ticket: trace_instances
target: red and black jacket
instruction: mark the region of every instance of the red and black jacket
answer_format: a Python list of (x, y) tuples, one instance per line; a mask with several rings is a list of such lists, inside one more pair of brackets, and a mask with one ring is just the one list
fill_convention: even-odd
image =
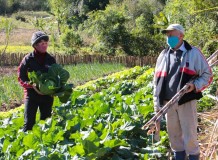
[(47, 72), (48, 72), (49, 65), (50, 66), (56, 62), (55, 58), (51, 56), (51, 55), (47, 53), (41, 54), (42, 53), (37, 53), (37, 50), (26, 55), (21, 62), (18, 68), (18, 79), (19, 83), (23, 88), (24, 86), (24, 91), (25, 97), (29, 95), (27, 94), (30, 92), (35, 92), (32, 86), (32, 85), (29, 84), (28, 72), (36, 71)]

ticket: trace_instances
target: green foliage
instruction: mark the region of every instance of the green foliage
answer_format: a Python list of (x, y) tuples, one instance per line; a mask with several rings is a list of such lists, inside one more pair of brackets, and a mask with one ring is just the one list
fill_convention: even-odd
[[(115, 64), (105, 63), (100, 64), (98, 63), (93, 63), (91, 64), (84, 64), (70, 65), (64, 66), (64, 70), (65, 68), (70, 74), (70, 78), (68, 79), (68, 83), (72, 83), (76, 86), (83, 84), (88, 81), (99, 78), (99, 77), (107, 75), (116, 72), (126, 69), (125, 68), (122, 64), (113, 63)], [(1, 75), (0, 80), (1, 81), (0, 88), (0, 93), (1, 91), (0, 98), (0, 105), (2, 112), (4, 109), (3, 110), (4, 106), (6, 111), (14, 107), (20, 106), (22, 104), (22, 100), (24, 96), (23, 93), (23, 89), (19, 84), (17, 80), (17, 76), (16, 72), (14, 73), (7, 74), (5, 75)], [(12, 69), (16, 71), (16, 68)], [(59, 101), (58, 97), (56, 101)], [(3, 113), (4, 115), (7, 113)]]
[(68, 3), (67, 3), (63, 0), (49, 0), (49, 4), (51, 9), (51, 11), (50, 11), (53, 16), (54, 14), (55, 19), (57, 22), (57, 26), (58, 34), (61, 35), (62, 31), (64, 31), (66, 27), (66, 20), (67, 22), (69, 8)]
[(126, 0), (121, 2), (115, 3), (115, 2), (110, 5), (108, 5), (104, 11), (98, 11), (90, 13), (88, 19), (85, 23), (85, 27), (89, 34), (93, 34), (93, 37), (97, 39), (97, 42), (94, 42), (92, 49), (99, 52), (104, 53), (113, 54), (111, 55), (122, 53), (120, 54), (137, 55), (141, 56), (143, 55), (156, 53), (161, 50), (161, 36), (158, 34), (156, 34), (156, 30), (153, 26), (153, 11), (158, 11), (160, 8), (155, 8), (154, 4), (147, 1), (134, 1)]
[(17, 107), (14, 109), (12, 109), (6, 112), (0, 112), (0, 120), (10, 117), (16, 114), (18, 114), (18, 112), (24, 112), (24, 105), (20, 105), (22, 106)]
[(15, 1), (15, 2), (11, 0), (0, 0), (0, 5), (1, 3), (0, 8), (0, 13), (1, 15), (9, 13), (13, 13), (11, 12), (16, 11), (18, 10), (20, 5), (19, 2), (20, 1)]
[(0, 29), (3, 29), (5, 32), (6, 37), (5, 40), (5, 47), (3, 51), (1, 52), (4, 53), (5, 53), (8, 46), (10, 36), (12, 31), (14, 27), (14, 26), (11, 20), (7, 18), (3, 19), (5, 18), (3, 18), (0, 23), (1, 23)]
[(218, 40), (210, 40), (207, 42), (206, 43), (202, 50), (203, 53), (208, 56), (212, 55), (214, 52), (218, 50)]
[(20, 5), (19, 10), (22, 11), (20, 10), (27, 11), (48, 11), (50, 9), (49, 6), (48, 1), (50, 0), (21, 0), (23, 1), (19, 1)]
[(0, 106), (2, 111), (4, 109), (2, 108), (8, 109), (8, 107), (13, 106), (19, 106), (21, 101), (23, 98), (23, 91), (19, 84), (17, 80), (17, 75), (15, 74), (11, 75), (10, 74), (3, 76), (1, 74), (0, 81), (1, 81), (0, 88), (1, 95), (0, 96)]
[(46, 23), (46, 19), (40, 18), (36, 18), (30, 22), (34, 25), (34, 27), (37, 29), (43, 31), (45, 30)]
[(48, 73), (41, 73), (40, 71), (36, 72), (28, 72), (28, 78), (30, 79), (30, 83), (35, 84), (36, 84), (36, 86), (42, 94), (47, 95), (58, 96), (58, 97), (62, 103), (66, 103), (68, 100), (72, 92), (72, 89), (73, 85), (71, 84), (67, 84), (67, 80), (69, 79), (69, 72), (62, 68), (60, 65), (56, 64), (52, 64), (50, 68), (49, 66)]
[[(81, 1), (77, 0), (47, 0), (42, 2), (42, 0), (27, 0), (22, 1), (14, 0), (1, 0), (0, 12), (3, 14), (8, 13), (13, 13), (18, 10), (44, 10), (51, 13), (48, 18), (38, 16), (34, 19), (27, 18), (28, 13), (24, 14), (17, 13), (14, 17), (19, 20), (25, 23), (32, 23), (35, 29), (43, 30), (52, 36), (52, 41), (53, 53), (61, 51), (75, 53), (81, 53), (86, 47), (86, 52), (90, 52), (113, 55), (118, 54), (138, 55), (138, 56), (150, 54), (158, 54), (166, 44), (161, 34), (160, 36), (160, 30), (167, 27), (170, 23), (179, 23), (183, 25), (185, 29), (185, 39), (193, 45), (204, 49), (209, 56), (208, 43), (216, 42), (218, 33), (217, 28), (218, 23), (217, 20), (218, 17), (217, 12), (218, 0), (193, 0), (187, 1), (171, 0), (167, 1), (163, 0), (139, 0), (135, 1), (131, 0), (85, 0)], [(73, 46), (67, 47), (72, 43), (67, 44), (67, 41), (62, 39), (69, 39), (69, 36), (72, 36)], [(80, 44), (75, 46), (75, 43)]]
[(46, 10), (50, 9), (48, 7), (48, 1), (42, 0), (21, 0), (23, 1), (15, 0), (0, 0), (0, 14), (2, 15), (6, 14), (10, 14), (14, 13), (18, 11), (33, 11)]
[[(0, 154), (3, 159), (36, 159), (40, 158), (71, 159), (81, 159), (85, 158), (92, 159), (107, 159), (122, 158), (141, 159), (146, 156), (149, 157), (152, 150), (145, 149), (149, 146), (150, 141), (145, 132), (141, 130), (142, 125), (148, 120), (152, 111), (152, 95), (150, 95), (152, 89), (151, 80), (153, 76), (153, 69), (148, 69), (148, 67), (136, 67), (98, 80), (83, 86), (77, 87), (73, 93), (71, 101), (61, 106), (55, 106), (53, 109), (53, 116), (45, 121), (40, 121), (34, 125), (33, 130), (25, 133), (19, 131), (23, 124), (19, 122), (23, 119), (22, 113), (17, 113), (12, 117), (0, 121)], [(166, 137), (163, 133), (161, 137), (162, 141), (155, 150), (163, 159), (167, 151), (159, 146), (166, 141)], [(127, 91), (128, 86), (131, 86), (131, 92)], [(120, 95), (121, 92), (125, 94)]]
[(199, 111), (197, 112), (202, 112), (207, 111), (213, 108), (213, 105), (214, 107), (216, 103), (215, 100), (212, 99), (206, 95), (204, 95), (204, 96), (201, 100), (200, 98), (198, 105), (199, 103), (197, 110)]
[(76, 0), (66, 0), (68, 1), (62, 0), (49, 0), (50, 12), (54, 15), (56, 20), (57, 20), (58, 26), (58, 30), (59, 34), (61, 34), (66, 31), (65, 30), (66, 28), (71, 29), (77, 29), (79, 25), (80, 24), (84, 22), (84, 21), (87, 17), (88, 12), (90, 12), (93, 10), (98, 10), (106, 8), (104, 7), (110, 2), (107, 0), (86, 0), (82, 1)]
[(168, 19), (169, 23), (179, 23), (184, 26), (186, 30), (185, 37), (192, 45), (195, 45), (201, 48), (203, 48), (206, 43), (211, 39), (212, 39), (213, 41), (218, 33), (216, 27), (218, 24), (217, 20), (216, 7), (214, 9), (214, 6), (218, 6), (218, 2), (214, 0), (210, 2), (211, 1), (204, 0), (194, 1), (196, 0), (187, 1), (171, 0), (167, 2), (165, 7), (163, 11), (166, 16)]
[(121, 11), (111, 7), (112, 6), (108, 6), (104, 11), (99, 11), (93, 12), (89, 14), (89, 18), (87, 22), (85, 27), (88, 27), (90, 33), (91, 33), (97, 38), (97, 42), (98, 43), (93, 46), (93, 50), (99, 51), (101, 52), (105, 52), (109, 54), (115, 54), (116, 49), (121, 47), (122, 49), (128, 53), (128, 46), (130, 42), (129, 39), (129, 35), (124, 25), (126, 19), (122, 12)]
[(81, 1), (77, 0), (70, 0), (69, 2), (70, 7), (69, 9), (70, 15), (67, 21), (67, 23), (70, 28), (77, 29), (79, 26), (79, 24), (82, 24), (87, 18), (88, 13), (93, 11), (100, 10), (104, 10), (107, 4), (109, 4), (109, 0), (85, 0)]
[(205, 89), (204, 93), (203, 91), (203, 95), (204, 97), (203, 98), (199, 100), (199, 104), (198, 111), (201, 112), (206, 111), (213, 108), (217, 103), (217, 100), (211, 98), (210, 96), (217, 97), (218, 87), (218, 75), (215, 73), (218, 73), (218, 67), (215, 67), (212, 69), (213, 73), (213, 80), (209, 87)]
[(218, 67), (215, 67), (212, 69), (213, 73), (213, 80), (211, 84), (204, 92), (206, 94), (210, 94), (215, 96), (217, 93), (216, 93), (218, 90), (218, 74), (217, 76), (218, 71)]
[[(32, 46), (16, 46), (8, 45), (6, 51), (5, 50), (6, 54), (15, 53), (19, 54), (26, 53), (27, 53), (32, 50)], [(3, 45), (1, 46), (0, 47), (0, 53), (4, 53), (5, 47), (7, 46)]]
[(157, 15), (154, 15), (154, 28), (160, 29), (164, 29), (167, 28), (167, 27), (169, 24), (168, 18), (166, 16), (163, 12), (161, 12)]
[(168, 155), (169, 142), (168, 137), (165, 131), (161, 132), (161, 140), (154, 143), (152, 135), (148, 136), (145, 131), (141, 130), (142, 125), (151, 118), (153, 110), (152, 82), (154, 69), (147, 67), (135, 67), (118, 73), (89, 82), (82, 86), (75, 88), (70, 101), (58, 107), (56, 102), (55, 104), (52, 117), (44, 121), (40, 121), (35, 124), (32, 130), (25, 133), (18, 131), (22, 128), (23, 112), (18, 112), (0, 121), (0, 154), (3, 159), (34, 159), (43, 158), (66, 159), (110, 159), (146, 159), (167, 159)]
[(79, 35), (80, 34), (78, 34), (73, 30), (68, 30), (64, 32), (61, 37), (61, 41), (64, 46), (67, 53), (76, 53), (74, 52), (78, 50), (77, 49), (82, 45), (82, 40)]
[(140, 15), (135, 21), (136, 25), (134, 29), (133, 27), (131, 34), (132, 36), (131, 45), (131, 49), (135, 56), (136, 55), (142, 56), (144, 55), (153, 54), (153, 55), (157, 54), (157, 52), (161, 50), (161, 46), (163, 46), (162, 42), (163, 36), (159, 34), (153, 35), (154, 31), (154, 30), (153, 26), (149, 24), (146, 20), (145, 15)]
[[(185, 39), (187, 39), (191, 44), (202, 48), (203, 47), (207, 44), (209, 39), (213, 39), (215, 32), (216, 26), (218, 23), (213, 20), (208, 20), (202, 21), (203, 20), (196, 22), (191, 26), (193, 27), (187, 28), (187, 32), (185, 34)], [(207, 54), (211, 54), (213, 53), (209, 53)], [(211, 25), (208, 25), (209, 24)]]

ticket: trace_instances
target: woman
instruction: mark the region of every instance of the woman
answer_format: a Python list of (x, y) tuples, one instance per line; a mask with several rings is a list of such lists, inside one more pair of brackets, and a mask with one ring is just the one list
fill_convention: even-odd
[(49, 40), (49, 36), (45, 34), (45, 33), (41, 31), (36, 31), (38, 32), (33, 33), (31, 41), (32, 46), (34, 49), (34, 51), (26, 55), (21, 62), (18, 69), (18, 80), (20, 84), (24, 89), (24, 102), (25, 106), (24, 117), (24, 124), (23, 131), (31, 130), (33, 126), (35, 123), (36, 115), (38, 107), (39, 107), (40, 113), (40, 120), (44, 120), (49, 117), (51, 116), (52, 107), (53, 103), (53, 97), (46, 95), (41, 94), (38, 90), (35, 85), (31, 85), (29, 82), (28, 76), (28, 72), (37, 71), (44, 72), (48, 72), (48, 68), (53, 64), (57, 62), (56, 61), (51, 55), (47, 53), (48, 42)]

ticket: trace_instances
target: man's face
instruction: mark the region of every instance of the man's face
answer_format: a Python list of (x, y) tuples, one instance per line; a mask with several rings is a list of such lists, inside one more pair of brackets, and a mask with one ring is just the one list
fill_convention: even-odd
[(34, 47), (39, 53), (46, 53), (48, 45), (48, 41), (43, 40), (39, 41), (36, 45), (35, 43)]
[(172, 31), (167, 31), (166, 34), (167, 38), (168, 36), (168, 41), (170, 37), (174, 38), (172, 37), (178, 37), (178, 43), (174, 44), (177, 46), (170, 45), (172, 48), (177, 49), (183, 42), (183, 38), (184, 36), (180, 31), (176, 30), (170, 30)]

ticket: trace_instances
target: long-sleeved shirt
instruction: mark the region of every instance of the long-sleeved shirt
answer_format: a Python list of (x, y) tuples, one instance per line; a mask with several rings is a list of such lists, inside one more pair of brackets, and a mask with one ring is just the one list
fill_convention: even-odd
[(28, 90), (33, 92), (34, 90), (32, 86), (32, 85), (29, 84), (28, 72), (30, 72), (35, 71), (35, 72), (39, 71), (43, 72), (47, 72), (49, 67), (50, 66), (55, 63), (56, 63), (56, 60), (51, 55), (47, 53), (41, 54), (35, 51), (26, 55), (21, 62), (18, 68), (18, 79), (19, 83), (23, 88), (24, 86), (24, 92), (25, 98), (28, 94)]

